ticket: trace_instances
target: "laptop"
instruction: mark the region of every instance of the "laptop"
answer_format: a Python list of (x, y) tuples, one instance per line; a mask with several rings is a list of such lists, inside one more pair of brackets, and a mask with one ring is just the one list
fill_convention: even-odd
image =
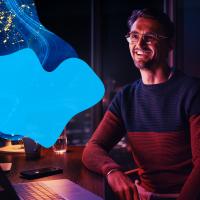
[(59, 200), (102, 200), (104, 199), (92, 193), (67, 179), (52, 180), (31, 182), (25, 183), (11, 184), (4, 172), (3, 172), (0, 167), (0, 195), (2, 200), (40, 200), (44, 199), (47, 200), (49, 199), (54, 200), (52, 199)]

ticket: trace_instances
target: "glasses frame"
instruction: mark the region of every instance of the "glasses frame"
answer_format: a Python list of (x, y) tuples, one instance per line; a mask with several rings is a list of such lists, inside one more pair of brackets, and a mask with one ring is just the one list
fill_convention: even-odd
[(156, 40), (159, 41), (161, 39), (168, 39), (169, 37), (161, 35), (156, 33), (152, 33), (142, 34), (132, 31), (130, 32), (129, 33), (125, 35), (125, 37), (128, 43), (133, 43), (133, 44), (138, 42), (140, 40), (138, 39), (137, 41), (133, 42), (131, 42), (130, 35), (133, 33), (138, 34), (136, 35), (141, 36), (143, 41), (145, 41), (146, 45), (147, 44), (152, 44), (152, 41), (146, 41), (145, 40), (144, 37), (148, 35), (155, 39), (156, 42)]

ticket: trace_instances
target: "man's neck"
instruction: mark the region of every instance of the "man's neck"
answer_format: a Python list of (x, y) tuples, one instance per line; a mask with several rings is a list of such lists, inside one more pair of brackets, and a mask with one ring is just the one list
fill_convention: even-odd
[(165, 66), (160, 66), (153, 69), (149, 69), (145, 68), (146, 69), (140, 69), (140, 71), (143, 83), (148, 85), (153, 84), (157, 84), (165, 82), (170, 78), (172, 74), (171, 73), (171, 69), (167, 65)]

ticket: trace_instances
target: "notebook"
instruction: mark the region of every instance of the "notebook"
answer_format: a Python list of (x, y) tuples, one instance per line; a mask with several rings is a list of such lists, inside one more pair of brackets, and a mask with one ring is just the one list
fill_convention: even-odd
[(0, 168), (0, 193), (1, 199), (10, 200), (36, 200), (43, 199), (47, 200), (49, 199), (54, 200), (52, 199), (59, 200), (102, 200), (104, 199), (94, 194), (83, 188), (71, 181), (67, 179), (52, 180), (44, 181), (40, 181), (24, 183), (12, 184), (10, 182), (2, 170)]

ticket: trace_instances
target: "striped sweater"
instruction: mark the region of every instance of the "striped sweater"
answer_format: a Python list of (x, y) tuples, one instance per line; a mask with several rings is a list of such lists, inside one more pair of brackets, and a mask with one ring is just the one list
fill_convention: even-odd
[(120, 91), (116, 95), (111, 103), (100, 124), (85, 148), (83, 155), (83, 163), (90, 169), (99, 173), (105, 174), (112, 169), (120, 169), (122, 168), (107, 155), (109, 151), (126, 133), (133, 153), (134, 161), (140, 169), (139, 173), (142, 186), (147, 190), (151, 192), (162, 193), (180, 193), (180, 199), (200, 199), (200, 193), (199, 189), (200, 181), (200, 83), (199, 79), (191, 78), (185, 75), (176, 69), (174, 75), (167, 81), (161, 84), (147, 85), (143, 84), (141, 79), (125, 87)]

